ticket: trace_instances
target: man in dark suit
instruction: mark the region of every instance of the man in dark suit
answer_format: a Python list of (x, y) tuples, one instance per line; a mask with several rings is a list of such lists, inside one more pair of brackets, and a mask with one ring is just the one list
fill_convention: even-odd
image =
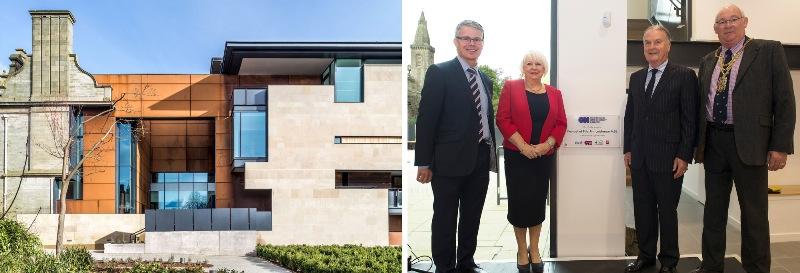
[[(422, 183), (431, 183), (434, 196), (431, 243), (432, 255), (437, 272), (482, 272), (473, 259), (477, 243), (478, 228), (488, 186), (490, 170), (496, 171), (496, 158), (494, 152), (494, 128), (489, 121), (494, 120), (492, 105), (492, 81), (478, 71), (477, 62), (483, 47), (483, 28), (477, 22), (466, 20), (457, 25), (454, 41), (459, 56), (450, 61), (432, 65), (427, 70), (422, 93), (417, 121), (417, 140), (415, 150), (415, 164), (418, 168), (417, 180)], [(458, 247), (456, 251), (456, 226), (458, 226)]]
[(699, 66), (700, 92), (699, 143), (695, 155), (696, 161), (704, 163), (706, 198), (703, 223), (702, 248), (703, 263), (695, 272), (723, 272), (727, 218), (731, 187), (735, 184), (741, 210), (742, 264), (748, 273), (770, 272), (770, 251), (767, 201), (768, 171), (774, 171), (784, 168), (788, 154), (793, 153), (793, 138), (796, 115), (792, 82), (785, 54), (780, 42), (754, 39), (745, 36), (748, 19), (736, 5), (726, 5), (716, 15), (714, 27), (721, 44), (720, 48), (705, 56)]
[[(679, 258), (678, 239), (677, 206), (679, 201), (684, 174), (692, 157), (695, 142), (697, 113), (697, 78), (693, 70), (676, 64), (669, 63), (670, 37), (667, 29), (659, 25), (653, 25), (646, 30), (643, 38), (644, 54), (649, 66), (631, 74), (624, 121), (624, 163), (631, 168), (635, 222), (639, 245), (639, 257), (626, 267), (626, 272), (637, 272), (654, 265), (657, 257), (661, 265), (660, 272), (674, 272)], [(660, 253), (655, 256), (660, 229)]]

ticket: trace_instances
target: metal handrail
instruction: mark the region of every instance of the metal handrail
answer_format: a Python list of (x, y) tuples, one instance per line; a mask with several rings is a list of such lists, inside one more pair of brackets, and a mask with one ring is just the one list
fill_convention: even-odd
[(496, 197), (496, 201), (497, 205), (500, 205), (500, 201), (502, 200), (506, 200), (509, 198), (505, 197), (502, 197), (500, 192), (501, 178), (501, 171), (504, 171), (504, 167), (503, 169), (504, 164), (498, 164), (500, 163), (501, 153), (504, 158), (503, 145), (499, 145), (496, 150), (497, 160), (498, 165), (497, 167), (497, 171), (496, 176), (497, 174)]
[(129, 235), (129, 242), (132, 243), (138, 243), (138, 235), (139, 235), (145, 232), (145, 229), (143, 228)]

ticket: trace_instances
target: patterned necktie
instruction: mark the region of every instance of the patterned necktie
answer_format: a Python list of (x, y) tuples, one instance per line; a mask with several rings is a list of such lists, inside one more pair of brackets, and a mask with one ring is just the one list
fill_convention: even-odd
[[(716, 92), (712, 112), (714, 122), (724, 123), (727, 119), (727, 106), (729, 90), (730, 77), (731, 73), (730, 72), (725, 74), (720, 70), (720, 76), (718, 81), (723, 80), (723, 77), (725, 77), (725, 83), (724, 92)], [(732, 52), (729, 48), (725, 53), (724, 65), (722, 66), (724, 67), (730, 64), (732, 57)]]
[(480, 91), (478, 83), (478, 79), (476, 70), (472, 68), (468, 68), (467, 71), (469, 75), (468, 80), (473, 99), (473, 105), (476, 112), (478, 116), (478, 143), (483, 139), (483, 127), (481, 123), (482, 116), (482, 111), (480, 95)]
[(651, 71), (651, 75), (650, 80), (647, 85), (645, 90), (646, 92), (647, 98), (652, 98), (654, 90), (654, 87), (656, 79), (656, 75), (659, 70), (657, 69), (652, 69)]

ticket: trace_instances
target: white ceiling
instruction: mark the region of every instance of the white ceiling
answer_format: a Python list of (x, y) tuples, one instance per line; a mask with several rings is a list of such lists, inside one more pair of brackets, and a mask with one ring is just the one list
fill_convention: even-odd
[(328, 67), (333, 60), (332, 58), (243, 58), (238, 75), (321, 75), (324, 70)]

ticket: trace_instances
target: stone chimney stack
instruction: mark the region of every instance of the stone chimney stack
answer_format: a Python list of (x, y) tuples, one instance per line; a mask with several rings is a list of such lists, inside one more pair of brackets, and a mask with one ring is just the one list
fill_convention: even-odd
[(30, 10), (32, 22), (32, 97), (67, 97), (69, 92), (69, 69), (73, 52), (73, 25), (75, 20), (70, 11), (64, 10)]

